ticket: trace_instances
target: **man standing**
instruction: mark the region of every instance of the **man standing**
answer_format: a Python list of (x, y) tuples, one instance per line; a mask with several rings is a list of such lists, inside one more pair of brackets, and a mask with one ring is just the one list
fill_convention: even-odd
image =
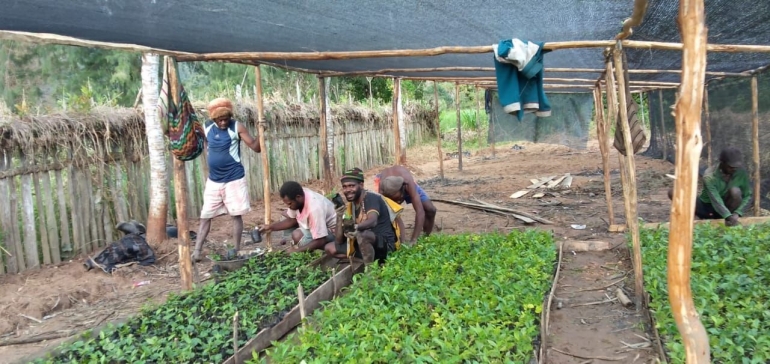
[(327, 243), (334, 242), (337, 223), (337, 217), (333, 203), (322, 195), (309, 189), (303, 187), (295, 181), (286, 181), (279, 190), (280, 197), (288, 207), (285, 215), (287, 219), (259, 228), (260, 233), (297, 228), (292, 233), (292, 239), (297, 246), (286, 250), (287, 253), (293, 253), (324, 248)]
[(231, 101), (225, 98), (218, 98), (211, 101), (207, 107), (210, 120), (206, 121), (204, 127), (206, 138), (204, 144), (207, 154), (209, 174), (204, 191), (204, 201), (200, 216), (200, 225), (195, 247), (192, 258), (196, 261), (201, 261), (201, 248), (210, 230), (211, 219), (221, 215), (228, 214), (232, 217), (233, 225), (233, 239), (236, 251), (240, 249), (240, 245), (243, 229), (242, 215), (250, 211), (250, 201), (244, 168), (241, 163), (240, 148), (241, 141), (257, 153), (261, 152), (258, 139), (251, 136), (249, 132), (243, 124), (233, 119), (233, 107)]
[[(725, 225), (734, 226), (738, 224), (739, 217), (743, 216), (745, 207), (750, 203), (752, 194), (748, 172), (743, 167), (741, 150), (733, 147), (729, 147), (722, 150), (719, 157), (719, 164), (706, 170), (703, 176), (703, 189), (696, 201), (695, 214), (699, 219), (725, 219)], [(669, 198), (673, 199), (673, 188), (669, 192)]]
[(433, 229), (437, 210), (425, 192), (415, 181), (411, 173), (404, 166), (394, 166), (382, 170), (375, 178), (375, 190), (399, 204), (405, 202), (412, 205), (415, 211), (415, 219), (413, 233), (409, 242), (414, 243), (423, 231), (429, 236)]
[[(357, 167), (346, 171), (341, 179), (342, 191), (347, 201), (345, 214), (342, 224), (348, 228), (339, 229), (336, 239), (336, 244), (327, 244), (325, 249), (328, 254), (340, 258), (348, 257), (351, 250), (355, 249), (355, 256), (363, 259), (365, 263), (369, 263), (376, 259), (382, 263), (387, 257), (388, 253), (396, 249), (396, 233), (388, 206), (382, 196), (364, 189), (364, 172)], [(352, 239), (353, 249), (348, 245), (348, 238)]]

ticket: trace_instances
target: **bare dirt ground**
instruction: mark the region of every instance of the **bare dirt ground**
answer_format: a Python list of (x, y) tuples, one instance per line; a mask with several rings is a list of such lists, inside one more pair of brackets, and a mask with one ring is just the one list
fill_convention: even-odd
[[(474, 152), (463, 160), (463, 171), (458, 171), (458, 159), (444, 160), (445, 179), (438, 178), (439, 170), (435, 146), (424, 146), (408, 149), (408, 166), (431, 198), (468, 201), (475, 199), (526, 211), (554, 221), (554, 225), (537, 224), (528, 226), (517, 220), (435, 201), (438, 211), (436, 227), (446, 233), (507, 231), (531, 227), (552, 231), (557, 241), (576, 240), (598, 240), (608, 242), (615, 248), (600, 252), (577, 252), (565, 251), (552, 309), (547, 342), (549, 363), (610, 363), (593, 357), (625, 358), (617, 362), (649, 363), (655, 356), (654, 346), (630, 350), (626, 345), (643, 342), (648, 335), (644, 312), (626, 308), (616, 302), (579, 306), (613, 297), (614, 288), (620, 287), (633, 296), (633, 273), (623, 234), (607, 233), (607, 209), (605, 201), (601, 158), (596, 142), (591, 142), (587, 150), (578, 150), (556, 145), (517, 143), (525, 149), (512, 150), (512, 143), (497, 146), (494, 159), (489, 148)], [(47, 351), (67, 338), (59, 338), (20, 345), (2, 345), (9, 340), (37, 339), (72, 334), (110, 322), (118, 322), (138, 312), (142, 306), (158, 304), (179, 287), (176, 241), (172, 240), (156, 248), (157, 264), (150, 267), (133, 266), (122, 268), (111, 276), (99, 271), (84, 272), (82, 257), (69, 262), (18, 275), (0, 277), (0, 363), (23, 362), (32, 355)], [(672, 173), (674, 167), (669, 163), (637, 156), (637, 180), (639, 192), (639, 217), (647, 221), (667, 221), (669, 210), (666, 190), (671, 184), (664, 173)], [(574, 177), (570, 191), (555, 197), (509, 199), (511, 194), (531, 184), (530, 179), (569, 173)], [(231, 222), (225, 217), (214, 221), (204, 253), (224, 250), (224, 244), (232, 240)], [(617, 152), (610, 155), (616, 224), (622, 224), (623, 207)], [(262, 202), (255, 199), (252, 211), (244, 219), (246, 229), (263, 222)], [(197, 281), (205, 285), (211, 262), (197, 264)], [(278, 218), (285, 207), (275, 194), (272, 203), (273, 217)], [(408, 205), (404, 217), (407, 229), (411, 229), (415, 215)], [(272, 240), (276, 249), (285, 249), (287, 245), (280, 245), (281, 233), (273, 233)], [(366, 187), (371, 189), (373, 176), (381, 167), (367, 171)], [(583, 230), (572, 229), (571, 224), (587, 225)], [(151, 281), (146, 285), (134, 287), (134, 282)], [(312, 182), (307, 187), (320, 188), (320, 182)], [(197, 229), (197, 221), (192, 221), (191, 229)], [(245, 245), (245, 250), (256, 245)], [(608, 286), (625, 277), (621, 282)]]

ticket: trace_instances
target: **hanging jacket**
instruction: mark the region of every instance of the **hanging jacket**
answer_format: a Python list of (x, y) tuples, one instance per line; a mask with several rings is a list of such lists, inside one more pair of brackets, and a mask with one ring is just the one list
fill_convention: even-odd
[(515, 114), (520, 121), (526, 113), (533, 112), (539, 117), (546, 117), (551, 115), (551, 107), (544, 92), (543, 83), (543, 74), (544, 70), (543, 61), (543, 42), (524, 41), (515, 38), (510, 40), (504, 40), (493, 46), (495, 71), (500, 102), (505, 112), (511, 114)]

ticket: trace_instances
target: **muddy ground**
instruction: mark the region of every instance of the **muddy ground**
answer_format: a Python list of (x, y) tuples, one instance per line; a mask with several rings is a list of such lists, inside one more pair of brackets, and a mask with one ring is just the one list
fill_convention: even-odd
[[(511, 149), (512, 144), (497, 145), (494, 159), (490, 148), (474, 152), (463, 160), (463, 171), (458, 171), (458, 159), (444, 160), (444, 179), (439, 178), (439, 167), (434, 146), (422, 146), (408, 150), (408, 166), (432, 198), (465, 201), (479, 200), (525, 211), (553, 221), (554, 225), (535, 224), (531, 227), (552, 231), (557, 241), (601, 241), (609, 243), (612, 249), (599, 252), (564, 252), (551, 313), (547, 342), (549, 363), (610, 363), (595, 357), (624, 358), (617, 362), (649, 363), (656, 354), (654, 346), (631, 349), (650, 337), (644, 312), (624, 307), (616, 302), (598, 303), (613, 297), (617, 287), (633, 297), (633, 272), (622, 234), (608, 233), (601, 158), (596, 142), (591, 142), (586, 150), (578, 150), (556, 145), (519, 143), (524, 149)], [(45, 351), (67, 339), (52, 337), (69, 335), (111, 322), (118, 322), (136, 313), (145, 305), (158, 304), (179, 288), (176, 242), (172, 240), (155, 248), (159, 263), (150, 267), (129, 266), (110, 276), (98, 271), (85, 272), (82, 265), (84, 257), (24, 274), (0, 277), (0, 345), (7, 340), (39, 340), (29, 344), (0, 346), (0, 362), (11, 363)], [(670, 212), (665, 190), (673, 184), (664, 174), (673, 172), (673, 164), (638, 156), (636, 160), (640, 218), (646, 221), (666, 221)], [(438, 211), (436, 227), (446, 233), (506, 231), (530, 227), (517, 220), (435, 201)], [(556, 175), (561, 176), (569, 172), (573, 178), (572, 188), (557, 195), (534, 199), (529, 195), (515, 200), (508, 197), (531, 184), (530, 179)], [(623, 224), (623, 205), (617, 152), (610, 155), (614, 210), (617, 223)], [(227, 218), (218, 218), (212, 225), (207, 251), (223, 250), (224, 244), (230, 240), (231, 228)], [(249, 228), (263, 221), (262, 202), (254, 199), (253, 211), (245, 217), (245, 226)], [(206, 285), (211, 262), (197, 264), (196, 280)], [(272, 206), (274, 220), (285, 207), (275, 195)], [(408, 230), (412, 227), (414, 212), (408, 206), (404, 218)], [(380, 167), (367, 171), (366, 188), (372, 188), (372, 178)], [(278, 243), (281, 235), (273, 233), (273, 242), (280, 249), (287, 247)], [(586, 225), (585, 229), (574, 229), (570, 225)], [(135, 283), (144, 281), (151, 283), (135, 287)], [(316, 182), (308, 184), (310, 188), (321, 186)], [(190, 222), (196, 230), (197, 222)]]

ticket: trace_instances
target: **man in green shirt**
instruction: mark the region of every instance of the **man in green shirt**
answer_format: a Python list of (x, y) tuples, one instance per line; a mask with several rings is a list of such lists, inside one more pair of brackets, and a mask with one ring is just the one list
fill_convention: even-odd
[[(734, 226), (738, 224), (739, 217), (744, 215), (744, 210), (751, 200), (752, 191), (750, 185), (749, 174), (743, 167), (741, 150), (733, 147), (729, 147), (722, 150), (719, 157), (719, 164), (706, 170), (703, 176), (703, 189), (696, 200), (695, 215), (701, 219), (725, 219), (725, 225)], [(669, 198), (673, 198), (673, 190), (669, 190)]]

